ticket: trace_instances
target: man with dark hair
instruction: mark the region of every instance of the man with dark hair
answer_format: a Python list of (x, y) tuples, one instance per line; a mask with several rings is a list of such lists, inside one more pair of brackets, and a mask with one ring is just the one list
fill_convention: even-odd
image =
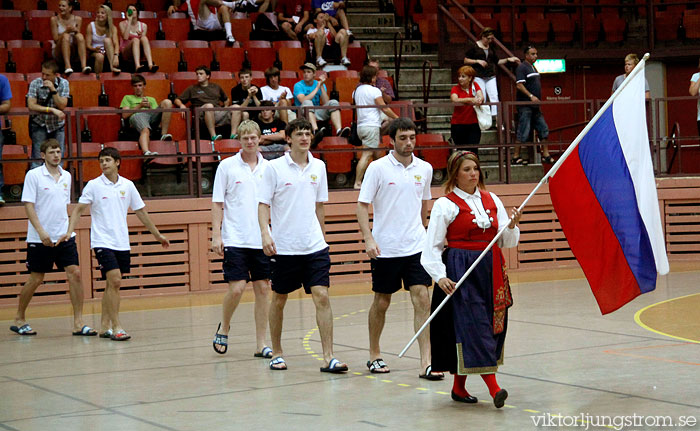
[[(430, 164), (417, 158), (412, 153), (415, 147), (416, 126), (410, 119), (401, 117), (392, 121), (389, 126), (389, 135), (394, 149), (386, 156), (371, 162), (366, 171), (358, 199), (357, 214), (359, 225), (364, 238), (367, 253), (371, 260), (372, 284), (374, 299), (369, 312), (369, 335), (370, 345), (367, 366), (372, 373), (389, 373), (389, 367), (381, 358), (379, 342), (384, 325), (386, 312), (391, 302), (391, 296), (403, 288), (409, 291), (414, 309), (414, 329), (418, 330), (430, 315), (430, 302), (428, 286), (432, 284), (431, 278), (420, 263), (420, 259), (426, 236), (428, 205), (431, 199), (430, 189), (433, 169)], [(420, 377), (432, 380), (444, 379), (444, 373), (432, 373), (429, 334), (422, 333), (418, 338), (420, 354)], [(369, 204), (373, 205), (373, 226), (370, 231)]]
[(316, 57), (316, 63), (319, 68), (325, 66), (328, 62), (323, 58), (337, 58), (339, 53), (341, 58), (340, 63), (344, 66), (349, 67), (351, 63), (347, 56), (347, 50), (349, 42), (349, 36), (345, 29), (336, 30), (329, 22), (329, 17), (327, 13), (320, 11), (315, 12), (313, 21), (315, 25), (307, 30), (307, 37), (313, 46)]
[[(260, 145), (259, 149), (265, 159), (270, 160), (283, 156), (284, 152), (289, 150), (288, 146), (285, 142), (285, 133), (286, 123), (279, 119), (274, 117), (274, 111), (271, 109), (265, 109), (260, 112), (258, 117), (255, 121), (261, 129)], [(269, 107), (274, 106), (273, 101), (265, 100), (259, 105)]]
[[(241, 69), (238, 73), (239, 83), (231, 89), (231, 107), (243, 108), (250, 106), (259, 106), (261, 98), (259, 88), (252, 84), (252, 72), (248, 69)], [(240, 110), (235, 110), (231, 112), (231, 139), (236, 139), (238, 136), (238, 126), (242, 120), (252, 119), (253, 121), (258, 115), (258, 111), (253, 111), (249, 112)]]
[[(54, 59), (42, 63), (42, 76), (37, 78), (30, 83), (27, 96), (27, 105), (30, 112), (29, 131), (32, 142), (32, 159), (40, 159), (40, 145), (47, 140), (52, 138), (58, 141), (62, 155), (65, 151), (64, 145), (65, 137), (65, 115), (63, 111), (67, 106), (70, 93), (68, 81), (57, 75), (59, 68)], [(39, 166), (39, 162), (32, 162), (31, 168)]]
[[(288, 87), (280, 85), (280, 70), (273, 66), (264, 71), (267, 85), (261, 88), (262, 97), (261, 101), (273, 101), (275, 106), (289, 106), (293, 105), (293, 93)], [(275, 117), (279, 117), (285, 124), (297, 117), (293, 112), (289, 113), (286, 109), (275, 111)]]
[(127, 219), (128, 208), (132, 209), (143, 224), (161, 244), (163, 248), (169, 248), (169, 240), (161, 234), (150, 218), (138, 191), (132, 181), (118, 175), (121, 159), (119, 151), (111, 147), (104, 147), (98, 155), (100, 167), (103, 173), (100, 177), (90, 180), (84, 188), (78, 204), (72, 212), (66, 234), (59, 239), (57, 245), (72, 237), (81, 215), (89, 205), (91, 216), (90, 242), (106, 285), (102, 300), (101, 338), (109, 338), (115, 341), (124, 341), (132, 338), (122, 327), (119, 319), (120, 291), (122, 275), (130, 272), (130, 246)]
[(271, 370), (286, 370), (287, 366), (283, 357), (281, 339), (284, 307), (289, 294), (303, 286), (306, 293), (311, 294), (316, 310), (316, 320), (320, 333), (324, 364), (320, 372), (338, 373), (347, 372), (348, 366), (333, 357), (333, 316), (328, 294), (330, 263), (329, 248), (324, 239), (325, 231), (325, 219), (324, 204), (328, 199), (327, 179), (325, 165), (321, 160), (314, 158), (309, 150), (312, 142), (311, 125), (306, 119), (295, 119), (288, 124), (285, 133), (290, 149), (283, 157), (270, 161), (264, 174), (258, 193), (258, 220), (262, 238), (263, 252), (272, 257), (272, 299), (270, 309), (270, 329), (273, 352), (273, 357), (269, 364)]
[(516, 101), (533, 103), (529, 105), (517, 105), (518, 118), (517, 143), (514, 147), (513, 159), (510, 164), (521, 165), (527, 165), (528, 161), (523, 158), (520, 153), (520, 143), (528, 142), (532, 126), (536, 130), (542, 143), (542, 161), (546, 163), (555, 163), (549, 152), (548, 147), (544, 142), (548, 139), (549, 130), (538, 104), (541, 97), (541, 87), (540, 76), (534, 65), (538, 55), (537, 49), (533, 46), (527, 46), (524, 51), (525, 61), (521, 62), (516, 70), (516, 86), (517, 90)]
[(121, 101), (120, 108), (125, 109), (140, 109), (145, 112), (129, 113), (123, 113), (122, 117), (129, 120), (129, 125), (139, 133), (139, 143), (144, 155), (157, 155), (157, 152), (153, 152), (149, 151), (150, 135), (151, 129), (159, 123), (161, 127), (161, 141), (172, 141), (172, 135), (168, 133), (169, 126), (172, 112), (166, 112), (162, 113), (153, 111), (159, 107), (165, 109), (170, 109), (173, 105), (171, 101), (166, 98), (158, 105), (154, 97), (145, 96), (146, 79), (142, 75), (136, 74), (131, 77), (131, 84), (134, 91), (134, 95), (125, 95)]
[(348, 37), (352, 37), (352, 33), (349, 27), (347, 16), (345, 10), (346, 6), (344, 0), (312, 0), (312, 9), (316, 12), (321, 11), (328, 14), (330, 24), (337, 29), (343, 28), (346, 32)]
[[(0, 74), (0, 115), (9, 112), (11, 105), (11, 101), (12, 97), (11, 88), (9, 81), (6, 76)], [(2, 156), (4, 136), (2, 132), (0, 132), (0, 207), (4, 205), (5, 201), (2, 193), (2, 189), (4, 185), (4, 180), (2, 164)]]
[[(174, 103), (178, 108), (185, 109), (188, 102), (194, 107), (211, 108), (222, 106), (229, 106), (230, 101), (224, 91), (218, 84), (209, 82), (211, 75), (210, 69), (206, 66), (202, 65), (195, 69), (197, 77), (197, 84), (192, 85), (185, 89), (179, 97), (175, 99)], [(230, 123), (231, 116), (225, 111), (207, 111), (200, 113), (199, 122), (203, 119), (212, 141), (213, 142), (222, 138), (222, 136), (216, 133), (215, 127), (225, 125)], [(183, 112), (181, 117), (185, 118), (185, 112)]]
[(71, 174), (61, 167), (61, 151), (59, 142), (53, 138), (41, 143), (40, 154), (45, 164), (26, 173), (21, 199), (24, 204), (28, 220), (27, 245), (27, 267), (30, 274), (19, 295), (19, 302), (14, 324), (10, 329), (20, 335), (37, 335), (27, 322), (25, 313), (34, 293), (44, 280), (45, 273), (53, 271), (54, 264), (60, 270), (64, 270), (68, 281), (70, 298), (73, 310), (73, 335), (86, 336), (94, 336), (98, 333), (83, 323), (82, 315), (83, 303), (83, 290), (81, 284), (77, 246), (74, 236), (70, 236), (64, 242), (59, 241), (68, 228), (67, 206), (70, 202), (71, 190)]

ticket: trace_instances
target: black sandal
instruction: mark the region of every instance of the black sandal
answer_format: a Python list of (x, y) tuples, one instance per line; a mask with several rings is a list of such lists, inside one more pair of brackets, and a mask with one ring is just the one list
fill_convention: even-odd
[(553, 164), (555, 163), (555, 160), (551, 155), (549, 156), (542, 157), (542, 163)]
[(520, 165), (524, 166), (528, 165), (528, 161), (523, 159), (520, 157), (516, 158), (514, 158), (511, 160), (511, 164), (514, 165)]

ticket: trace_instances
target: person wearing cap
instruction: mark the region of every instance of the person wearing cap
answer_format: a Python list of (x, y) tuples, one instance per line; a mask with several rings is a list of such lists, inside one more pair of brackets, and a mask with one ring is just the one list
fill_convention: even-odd
[(295, 106), (310, 107), (318, 106), (331, 107), (335, 107), (335, 109), (307, 109), (308, 113), (308, 119), (312, 126), (312, 130), (314, 134), (314, 143), (316, 144), (322, 139), (325, 134), (325, 127), (318, 128), (318, 121), (330, 121), (335, 130), (337, 135), (341, 137), (348, 137), (350, 134), (350, 127), (341, 127), (341, 122), (340, 111), (336, 108), (340, 105), (337, 100), (333, 100), (329, 98), (325, 84), (327, 77), (325, 72), (320, 74), (317, 81), (314, 79), (316, 70), (316, 66), (311, 63), (306, 63), (299, 67), (303, 72), (303, 79), (294, 85), (294, 100)]

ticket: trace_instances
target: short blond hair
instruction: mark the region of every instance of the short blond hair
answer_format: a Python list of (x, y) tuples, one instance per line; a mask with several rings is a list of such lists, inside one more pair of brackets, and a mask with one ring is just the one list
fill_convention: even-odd
[(629, 61), (633, 61), (635, 65), (639, 63), (639, 57), (636, 55), (638, 54), (630, 53), (625, 58), (625, 62)]
[(239, 124), (238, 129), (238, 135), (241, 136), (249, 134), (254, 133), (259, 137), (261, 135), (261, 131), (259, 125), (255, 122), (251, 120), (244, 120)]

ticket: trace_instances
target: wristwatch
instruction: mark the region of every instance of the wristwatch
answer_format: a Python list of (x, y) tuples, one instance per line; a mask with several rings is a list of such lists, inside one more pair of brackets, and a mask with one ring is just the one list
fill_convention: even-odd
[(50, 91), (49, 94), (51, 96), (55, 95), (56, 93), (57, 95), (57, 91)]

